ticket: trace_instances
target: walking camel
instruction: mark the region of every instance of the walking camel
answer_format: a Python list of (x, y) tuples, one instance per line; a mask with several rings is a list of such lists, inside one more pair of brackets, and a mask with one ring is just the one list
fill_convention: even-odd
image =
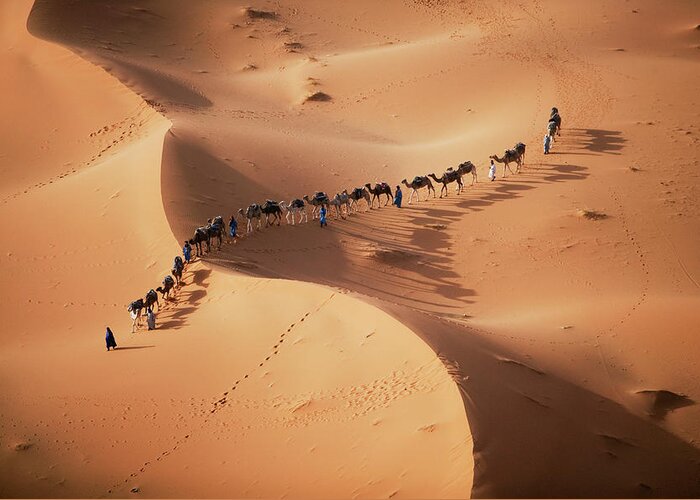
[[(549, 123), (554, 122), (556, 134), (560, 136), (560, 133), (562, 121), (557, 108), (553, 107), (551, 111)], [(551, 139), (554, 139), (553, 135)], [(549, 124), (548, 127), (549, 129)]]
[(471, 172), (472, 178), (472, 182), (471, 186), (473, 186), (475, 182), (478, 182), (476, 166), (470, 161), (466, 161), (457, 166), (457, 170), (463, 176)]
[(348, 194), (345, 190), (341, 193), (337, 193), (334, 198), (329, 201), (329, 205), (334, 207), (336, 216), (336, 218), (339, 216), (344, 219), (346, 217), (343, 213), (342, 207), (345, 207), (345, 214), (349, 213), (350, 199)]
[(147, 293), (144, 300), (144, 305), (145, 309), (153, 308), (152, 307), (154, 303), (158, 306), (158, 310), (160, 310), (160, 305), (157, 292), (151, 288)]
[(176, 256), (174, 260), (173, 269), (172, 267), (171, 273), (175, 279), (177, 287), (181, 285), (182, 277), (184, 268), (184, 264), (182, 259), (180, 256)]
[(132, 334), (140, 326), (140, 322), (142, 311), (145, 307), (143, 299), (140, 298), (130, 303), (127, 309), (130, 314), (132, 318)]
[(412, 204), (412, 199), (415, 194), (420, 202), (420, 198), (418, 190), (427, 187), (428, 193), (426, 200), (432, 190), (435, 199), (436, 196), (435, 190), (428, 176), (416, 176), (409, 185), (406, 179), (404, 179), (401, 182), (412, 190), (410, 194), (408, 204)]
[(288, 204), (282, 200), (279, 205), (282, 211), (286, 212), (285, 216), (288, 225), (290, 222), (290, 215), (291, 217), (291, 224), (295, 225), (296, 214), (299, 214), (299, 223), (303, 221), (308, 223), (308, 219), (304, 200), (300, 199), (293, 199)]
[(518, 154), (520, 155), (520, 162), (522, 166), (525, 162), (525, 158), (526, 146), (523, 142), (520, 142), (516, 143), (513, 149), (515, 149)]
[(270, 216), (274, 216), (273, 217), (272, 225), (276, 222), (279, 227), (281, 221), (281, 217), (282, 211), (280, 206), (278, 202), (269, 199), (262, 205), (261, 210), (264, 215), (265, 213), (266, 221), (266, 227), (271, 225), (270, 220)]
[(316, 192), (312, 198), (309, 198), (307, 194), (303, 196), (303, 200), (307, 203), (312, 206), (312, 220), (315, 220), (317, 217), (317, 213), (320, 209), (320, 206), (324, 205), (329, 206), (330, 201), (327, 195), (323, 192)]
[(382, 208), (381, 207), (380, 195), (386, 195), (387, 199), (384, 206), (393, 200), (393, 195), (390, 186), (386, 182), (382, 182), (376, 184), (373, 189), (370, 183), (367, 183), (365, 186), (368, 191), (372, 196), (370, 207), (372, 209), (374, 201), (376, 198), (378, 201), (378, 208)]
[[(224, 222), (222, 216), (216, 216), (213, 220), (209, 219), (206, 227), (204, 228), (207, 230), (209, 237), (209, 242), (210, 244), (212, 238), (216, 238), (218, 241), (218, 249), (220, 249), (224, 238), (225, 232), (225, 227)], [(208, 245), (208, 252), (209, 250), (209, 244)]]
[(438, 178), (434, 173), (429, 174), (430, 178), (431, 176), (435, 182), (442, 184), (440, 198), (444, 197), (443, 196), (443, 191), (447, 196), (448, 189), (447, 185), (453, 182), (457, 182), (457, 194), (461, 193), (463, 187), (462, 178), (462, 173), (458, 170), (453, 170), (450, 166), (447, 171), (443, 173), (442, 177)]
[(516, 173), (520, 171), (522, 160), (522, 155), (515, 149), (509, 149), (511, 150), (506, 150), (501, 158), (496, 155), (492, 155), (488, 157), (499, 163), (504, 163), (504, 173), (503, 177), (506, 177), (506, 168), (513, 174), (514, 173), (510, 167), (508, 163), (515, 162), (517, 166), (516, 169)]
[(260, 205), (253, 203), (246, 208), (244, 213), (244, 209), (242, 208), (238, 210), (239, 215), (247, 221), (247, 234), (253, 232), (253, 225), (252, 220), (257, 218), (257, 229), (260, 230), (261, 226), (262, 210)]
[[(357, 187), (352, 190), (348, 195), (350, 200), (350, 209), (354, 208), (355, 212), (358, 212), (358, 204), (360, 199), (365, 199), (369, 211), (370, 207), (370, 200), (371, 198), (369, 193), (365, 187)], [(347, 190), (343, 191), (347, 193)]]
[(206, 243), (208, 252), (210, 249), (210, 233), (206, 227), (200, 227), (196, 229), (192, 239), (189, 240), (190, 245), (195, 245), (196, 255), (197, 256), (203, 255), (202, 243)]
[(169, 299), (171, 290), (175, 287), (175, 282), (171, 275), (167, 275), (163, 280), (162, 285), (155, 289), (162, 294), (164, 300)]

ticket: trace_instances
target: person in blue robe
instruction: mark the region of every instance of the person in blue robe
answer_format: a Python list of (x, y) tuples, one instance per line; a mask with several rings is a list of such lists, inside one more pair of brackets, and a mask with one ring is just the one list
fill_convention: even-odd
[(320, 211), (319, 219), (320, 221), (320, 226), (323, 227), (327, 226), (326, 215), (327, 215), (327, 211), (325, 205), (322, 205)]
[(117, 348), (117, 344), (114, 336), (113, 333), (109, 327), (106, 327), (106, 343), (107, 351), (109, 351), (111, 346), (112, 350)]
[(396, 186), (396, 191), (394, 200), (394, 204), (397, 208), (401, 208), (402, 198), (402, 192), (400, 186)]

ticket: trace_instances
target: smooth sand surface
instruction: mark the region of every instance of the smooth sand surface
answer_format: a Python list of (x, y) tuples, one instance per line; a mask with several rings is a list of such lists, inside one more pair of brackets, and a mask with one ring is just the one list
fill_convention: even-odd
[[(0, 225), (5, 243), (0, 259), (5, 317), (0, 338), (0, 497), (700, 497), (700, 372), (696, 364), (700, 351), (700, 220), (698, 175), (700, 10), (693, 1), (565, 2), (299, 1), (239, 2), (30, 0), (0, 3), (0, 83), (5, 119), (0, 122)], [(126, 305), (160, 283), (185, 239), (214, 215), (229, 216), (250, 203), (294, 198), (385, 181), (393, 188), (405, 178), (441, 172), (469, 159), (477, 166), (478, 182), (466, 175), (464, 192), (409, 202), (410, 190), (404, 186), (404, 207), (366, 208), (341, 220), (331, 213), (325, 230), (316, 223), (264, 228), (191, 263), (173, 300), (161, 301), (157, 330), (132, 332)], [(488, 182), (488, 157), (522, 141), (528, 145), (523, 171)], [(542, 139), (551, 106), (559, 107), (564, 125), (550, 155), (542, 155)], [(103, 331), (110, 325), (120, 348), (107, 354)]]

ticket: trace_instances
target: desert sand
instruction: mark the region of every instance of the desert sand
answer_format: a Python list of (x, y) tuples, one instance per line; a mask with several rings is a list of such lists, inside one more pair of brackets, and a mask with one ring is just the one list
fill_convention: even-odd
[[(698, 204), (700, 9), (694, 1), (495, 2), (423, 1), (320, 1), (19, 0), (0, 3), (0, 89), (5, 117), (0, 123), (1, 294), (5, 312), (0, 340), (0, 497), (700, 497), (700, 342), (700, 210)], [(403, 178), (442, 172), (468, 159), (477, 166), (478, 183), (466, 175), (464, 192), (415, 200), (399, 209), (388, 205), (319, 223), (265, 227), (190, 263), (173, 300), (161, 301), (157, 330), (132, 332), (126, 305), (161, 283), (186, 238), (209, 219), (267, 199), (284, 200), (386, 181), (394, 188)], [(528, 147), (522, 172), (487, 181), (488, 158), (522, 140)], [(541, 152), (550, 107), (559, 107), (564, 125), (550, 155)], [(108, 353), (103, 342), (106, 325), (114, 331), (119, 348)]]

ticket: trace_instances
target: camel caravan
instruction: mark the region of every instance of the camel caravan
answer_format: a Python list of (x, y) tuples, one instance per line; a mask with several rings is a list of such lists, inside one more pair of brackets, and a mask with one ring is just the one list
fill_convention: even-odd
[[(323, 226), (326, 212), (332, 208), (336, 219), (344, 219), (353, 213), (358, 214), (363, 201), (366, 208), (364, 212), (377, 208), (391, 204), (401, 207), (401, 194), (397, 192), (395, 198), (390, 185), (386, 181), (373, 184), (370, 183), (337, 193), (332, 198), (323, 191), (316, 192), (311, 196), (306, 195), (288, 201), (267, 200), (262, 204), (254, 203), (245, 208), (240, 208), (237, 213), (238, 218), (246, 222), (246, 235), (261, 229), (263, 217), (266, 227), (281, 224), (283, 214), (288, 226), (309, 222), (307, 209), (311, 210), (312, 220), (321, 219)], [(220, 250), (223, 241), (238, 238), (236, 215), (231, 216), (227, 233), (223, 216), (219, 215), (207, 221), (206, 225), (197, 228), (191, 239), (185, 241), (183, 249), (184, 263), (180, 256), (175, 257), (171, 274), (163, 279), (162, 286), (149, 290), (144, 297), (132, 301), (127, 307), (132, 319), (132, 333), (138, 328), (144, 311), (151, 312), (155, 306), (160, 310), (159, 291), (164, 301), (170, 300), (175, 290), (181, 286), (184, 266), (190, 262), (192, 245), (198, 257), (210, 252), (214, 242)], [(471, 175), (471, 186), (478, 182), (476, 166), (470, 161), (465, 161), (455, 168), (449, 167), (439, 177), (434, 173), (416, 176), (410, 182), (405, 178), (400, 183), (411, 189), (408, 204), (412, 204), (414, 196), (420, 202), (420, 192), (426, 189), (426, 200), (432, 195), (437, 198), (435, 185), (440, 185), (440, 198), (448, 196), (448, 184), (456, 183), (456, 193), (460, 195), (464, 187), (463, 176)], [(520, 172), (525, 161), (526, 145), (520, 141), (511, 149), (506, 149), (500, 157), (496, 154), (489, 156), (491, 160), (504, 165), (503, 175), (505, 179), (507, 170), (512, 174)], [(545, 154), (547, 154), (555, 136), (560, 136), (561, 120), (558, 109), (552, 107), (545, 138)], [(517, 166), (514, 173), (510, 166), (511, 162)]]

